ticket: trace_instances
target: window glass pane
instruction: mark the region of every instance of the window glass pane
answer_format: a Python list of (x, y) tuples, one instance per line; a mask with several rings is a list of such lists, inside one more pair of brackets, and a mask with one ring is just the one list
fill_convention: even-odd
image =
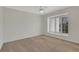
[(62, 17), (60, 15), (59, 20), (59, 32), (62, 33)]
[(59, 17), (56, 17), (56, 32), (59, 32)]
[(49, 18), (48, 23), (48, 32), (53, 33), (53, 32), (56, 33), (68, 33), (68, 17), (63, 15), (59, 16), (57, 16)]
[(67, 17), (62, 17), (62, 33), (68, 33), (68, 24)]
[(50, 33), (51, 32), (55, 32), (55, 18), (51, 18), (53, 19), (50, 19), (49, 28)]

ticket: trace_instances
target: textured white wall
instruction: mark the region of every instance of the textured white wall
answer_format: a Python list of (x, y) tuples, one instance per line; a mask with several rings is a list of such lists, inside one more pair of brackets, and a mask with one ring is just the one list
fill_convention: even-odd
[(40, 35), (41, 33), (41, 16), (39, 15), (26, 12), (16, 10), (7, 8), (4, 8), (4, 42), (8, 42), (16, 40), (30, 37)]
[[(62, 39), (74, 42), (79, 43), (79, 26), (78, 28), (79, 24), (79, 7), (72, 7), (65, 9), (56, 11), (52, 13), (50, 13), (46, 15), (45, 14), (42, 18), (44, 23), (42, 24), (43, 26), (43, 33), (46, 35), (59, 38)], [(60, 34), (60, 36), (52, 34), (48, 34), (47, 31), (47, 17), (56, 15), (60, 14), (64, 14), (62, 13), (68, 13), (69, 19), (69, 36), (68, 37), (64, 36), (61, 36)]]

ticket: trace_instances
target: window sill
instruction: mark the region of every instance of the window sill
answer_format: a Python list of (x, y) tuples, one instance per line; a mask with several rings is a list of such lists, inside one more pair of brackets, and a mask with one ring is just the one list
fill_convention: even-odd
[(52, 34), (62, 36), (68, 36), (68, 34), (64, 33), (53, 33), (49, 32), (49, 34)]

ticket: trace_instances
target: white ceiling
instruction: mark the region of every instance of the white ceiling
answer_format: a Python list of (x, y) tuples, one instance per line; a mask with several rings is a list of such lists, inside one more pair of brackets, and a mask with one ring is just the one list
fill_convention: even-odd
[[(5, 7), (10, 8), (22, 11), (30, 12), (36, 14), (40, 14), (39, 10), (40, 6), (7, 6)], [(62, 10), (60, 9), (68, 8), (68, 6), (45, 6), (43, 7), (45, 12), (43, 13), (45, 14), (56, 11), (57, 10)]]

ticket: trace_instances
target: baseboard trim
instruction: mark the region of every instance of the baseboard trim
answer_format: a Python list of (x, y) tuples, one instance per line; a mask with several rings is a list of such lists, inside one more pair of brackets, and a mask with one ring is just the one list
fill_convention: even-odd
[(7, 43), (15, 41), (24, 39), (33, 37), (40, 36), (42, 34), (38, 34), (36, 35), (29, 36), (27, 37), (17, 38), (14, 40), (6, 41), (3, 43)]
[(65, 40), (61, 38), (55, 37), (48, 35), (44, 35), (52, 38), (53, 38), (64, 41), (71, 43), (78, 45), (79, 45), (79, 43), (78, 42), (74, 42), (69, 40)]

